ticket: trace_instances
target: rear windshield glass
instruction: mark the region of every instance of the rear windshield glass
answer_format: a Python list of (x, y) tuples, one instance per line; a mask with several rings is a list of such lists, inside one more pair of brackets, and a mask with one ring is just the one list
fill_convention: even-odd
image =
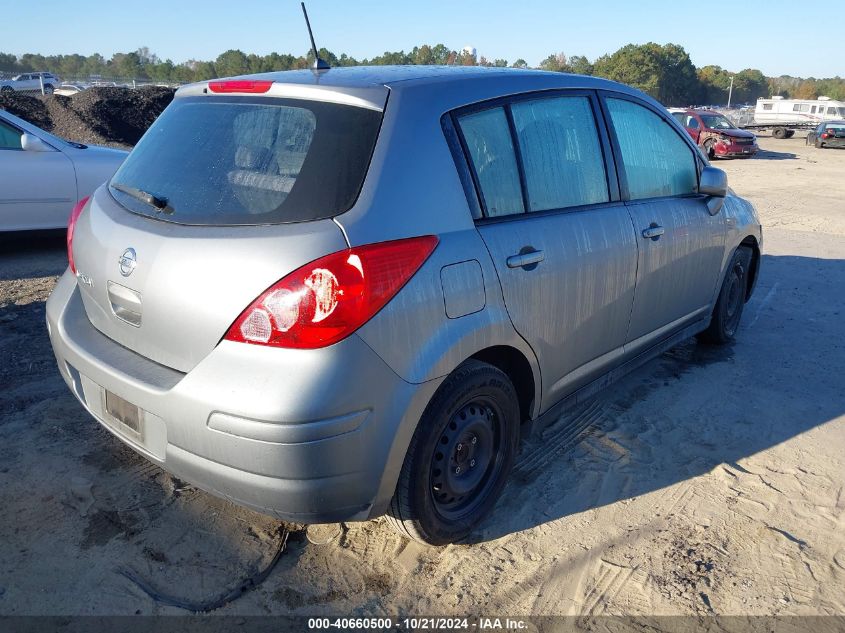
[(183, 224), (219, 225), (270, 224), (307, 221), (335, 216), (351, 208), (360, 191), (377, 137), (382, 114), (370, 109), (324, 102), (288, 99), (208, 98), (177, 98), (150, 128), (109, 183), (114, 199), (133, 212)]

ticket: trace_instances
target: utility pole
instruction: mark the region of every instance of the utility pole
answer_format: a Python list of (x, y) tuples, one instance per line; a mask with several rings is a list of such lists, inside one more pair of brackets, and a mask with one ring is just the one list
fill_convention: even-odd
[(729, 93), (728, 98), (727, 109), (730, 109), (732, 96), (732, 91), (734, 78), (732, 74), (730, 80)]

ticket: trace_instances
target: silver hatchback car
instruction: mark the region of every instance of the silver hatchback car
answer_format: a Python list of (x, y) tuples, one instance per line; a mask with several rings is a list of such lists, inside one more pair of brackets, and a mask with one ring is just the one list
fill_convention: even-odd
[(717, 343), (732, 339), (760, 268), (761, 228), (752, 205), (728, 190), (724, 173), (711, 167), (664, 107), (635, 89), (596, 78), (530, 71), (441, 67), (374, 67), (274, 73), (185, 85), (109, 182), (75, 210), (69, 230), (69, 264), (47, 304), (48, 327), (61, 374), (78, 399), (102, 425), (149, 460), (205, 490), (270, 515), (302, 523), (363, 520), (385, 514), (405, 536), (437, 545), (462, 539), (494, 507), (518, 451), (521, 434), (534, 420), (560, 411), (667, 348), (695, 334)]

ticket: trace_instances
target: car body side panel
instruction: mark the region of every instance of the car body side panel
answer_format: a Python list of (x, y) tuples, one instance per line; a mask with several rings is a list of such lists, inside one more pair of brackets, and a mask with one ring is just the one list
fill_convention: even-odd
[[(497, 274), (479, 234), (473, 229), (441, 235), (440, 242), (431, 257), (395, 298), (356, 333), (400, 376), (411, 383), (423, 383), (445, 376), (465, 360), (481, 350), (494, 346), (510, 346), (522, 353), (532, 368), (535, 390), (534, 403), (539, 404), (540, 373), (533, 350), (514, 329), (505, 306)], [(481, 267), (482, 275), (467, 275), (463, 282), (475, 285), (481, 282), (484, 288), (467, 286), (466, 293), (476, 296), (483, 291), (486, 303), (481, 309), (454, 319), (447, 314), (441, 276), (442, 269), (469, 259), (475, 259)]]
[(62, 228), (66, 226), (70, 212), (77, 199), (77, 186), (73, 163), (65, 154), (57, 150), (44, 151), (0, 150), (0, 230), (30, 230)]
[[(753, 204), (729, 191), (719, 212), (725, 217), (726, 235), (725, 244), (718, 282), (714, 289), (711, 304), (715, 305), (728, 265), (735, 250), (746, 238), (752, 238), (762, 252), (763, 244), (762, 228)], [(759, 267), (754, 282), (759, 278)]]
[(85, 149), (70, 147), (63, 150), (73, 163), (76, 175), (78, 199), (91, 195), (99, 186), (108, 181), (129, 153), (121, 150), (104, 147), (89, 146)]

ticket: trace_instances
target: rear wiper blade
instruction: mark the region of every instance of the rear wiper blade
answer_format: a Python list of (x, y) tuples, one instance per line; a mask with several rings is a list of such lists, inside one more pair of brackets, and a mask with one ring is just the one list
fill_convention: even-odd
[(172, 207), (169, 207), (167, 199), (136, 188), (120, 184), (111, 184), (113, 188), (153, 207), (159, 212), (163, 211), (169, 213), (173, 212)]

